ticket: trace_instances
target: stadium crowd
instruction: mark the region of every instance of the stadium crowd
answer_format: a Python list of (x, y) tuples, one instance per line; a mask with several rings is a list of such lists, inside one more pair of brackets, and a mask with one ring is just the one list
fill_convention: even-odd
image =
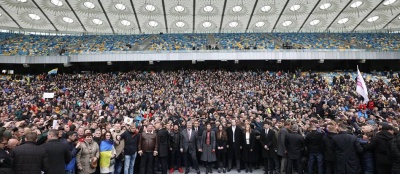
[[(363, 99), (355, 92), (356, 82), (349, 74), (333, 78), (331, 83), (317, 73), (296, 71), (291, 73), (285, 72), (202, 70), (182, 70), (178, 71), (145, 72), (135, 71), (124, 73), (38, 75), (24, 81), (7, 80), (1, 81), (0, 118), (2, 126), (0, 133), (0, 172), (21, 174), (30, 173), (75, 173), (79, 174), (100, 173), (137, 173), (146, 174), (156, 172), (164, 174), (176, 171), (181, 173), (200, 172), (199, 166), (205, 166), (205, 173), (246, 172), (252, 173), (254, 169), (263, 170), (266, 174), (317, 173), (363, 174), (372, 173), (393, 174), (400, 173), (400, 138), (396, 137), (399, 130), (399, 78), (391, 74), (387, 83), (381, 80), (367, 81), (370, 101), (364, 104)], [(55, 93), (53, 97), (43, 99), (43, 92)]]

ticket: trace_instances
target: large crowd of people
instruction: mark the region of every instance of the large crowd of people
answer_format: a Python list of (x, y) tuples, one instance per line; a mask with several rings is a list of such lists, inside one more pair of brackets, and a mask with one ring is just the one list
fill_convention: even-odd
[[(59, 173), (78, 174), (105, 173), (126, 174), (139, 173), (143, 174), (184, 172), (207, 173), (251, 173), (256, 170), (267, 174), (316, 173), (381, 174), (400, 173), (400, 136), (398, 138), (400, 109), (399, 77), (390, 73), (387, 81), (377, 79), (366, 82), (369, 94), (368, 103), (356, 92), (356, 80), (348, 74), (333, 78), (330, 83), (318, 73), (296, 71), (291, 72), (203, 70), (180, 70), (155, 72), (135, 71), (124, 73), (75, 74), (39, 75), (32, 77), (28, 80), (16, 80), (19, 76), (1, 82), (0, 111), (0, 173)], [(54, 96), (44, 97), (44, 93), (54, 93)]]

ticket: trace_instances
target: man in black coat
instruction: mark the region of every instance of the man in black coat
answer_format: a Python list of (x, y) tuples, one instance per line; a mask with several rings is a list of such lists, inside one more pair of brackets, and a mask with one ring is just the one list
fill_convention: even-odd
[(347, 125), (346, 125), (342, 123), (340, 124), (339, 125), (339, 133), (336, 135), (332, 137), (333, 143), (333, 148), (335, 153), (336, 161), (336, 165), (337, 173), (340, 174), (353, 174), (360, 173), (361, 171), (361, 166), (359, 160), (358, 155), (362, 153), (363, 150), (356, 136), (348, 132), (348, 130)]
[(70, 162), (72, 157), (67, 144), (61, 143), (59, 139), (58, 138), (58, 130), (50, 130), (47, 135), (47, 143), (46, 143), (40, 146), (46, 150), (48, 156), (49, 164), (49, 168), (48, 172), (49, 174), (56, 173), (65, 173), (65, 165), (69, 163)]
[(180, 141), (180, 150), (183, 155), (184, 160), (185, 164), (185, 174), (188, 174), (190, 170), (190, 162), (192, 162), (193, 166), (197, 173), (198, 174), (200, 174), (200, 171), (196, 155), (197, 147), (200, 147), (200, 144), (196, 144), (200, 141), (198, 141), (198, 137), (194, 131), (192, 129), (192, 124), (193, 123), (189, 122), (187, 124), (187, 128), (185, 129), (181, 132)]
[(309, 154), (308, 169), (308, 173), (312, 174), (314, 169), (314, 165), (315, 161), (317, 165), (318, 174), (322, 174), (324, 173), (323, 166), (324, 163), (323, 158), (323, 143), (321, 143), (324, 135), (323, 133), (318, 131), (316, 126), (315, 124), (311, 124), (309, 130), (310, 128), (310, 132), (306, 135), (305, 140), (306, 146)]
[[(262, 156), (264, 160), (265, 173), (268, 174), (268, 170), (270, 174), (273, 174), (274, 172), (274, 165), (275, 149), (275, 133), (271, 128), (271, 122), (265, 121), (264, 124), (264, 129), (261, 130), (261, 133), (260, 142), (262, 146)], [(279, 165), (277, 164), (275, 164), (275, 165)]]
[(367, 150), (372, 150), (374, 153), (376, 168), (377, 174), (381, 174), (392, 173), (391, 168), (392, 170), (392, 162), (390, 159), (390, 146), (391, 146), (390, 142), (394, 137), (394, 130), (392, 126), (387, 124), (388, 123), (382, 123), (381, 126), (381, 131), (377, 133), (375, 137), (373, 137), (370, 143), (363, 147)]
[[(41, 170), (48, 174), (49, 164), (48, 159), (46, 151), (43, 147), (37, 146), (36, 143), (37, 136), (36, 132), (30, 132), (26, 134), (25, 139), (25, 143), (21, 145), (14, 148), (11, 153), (11, 157), (13, 158), (13, 169), (15, 174), (41, 174)], [(64, 173), (64, 168), (65, 166), (61, 167)]]
[(332, 138), (336, 135), (337, 135), (335, 126), (333, 125), (328, 125), (327, 128), (328, 132), (324, 135), (323, 140), (324, 157), (325, 165), (326, 168), (325, 171), (326, 174), (332, 174), (336, 173), (336, 169), (335, 164), (336, 162), (335, 157), (335, 153), (333, 147), (333, 140)]
[(237, 120), (233, 119), (231, 121), (232, 126), (227, 128), (227, 132), (228, 140), (227, 144), (228, 152), (228, 171), (229, 173), (232, 168), (232, 160), (236, 160), (237, 170), (240, 174), (240, 157), (243, 141), (242, 143), (243, 135), (244, 135), (243, 132), (240, 127), (236, 126), (236, 121)]
[(299, 132), (299, 128), (297, 124), (295, 124), (291, 126), (291, 132), (285, 136), (285, 146), (288, 157), (288, 161), (286, 174), (291, 174), (293, 170), (292, 166), (293, 167), (295, 168), (298, 174), (303, 174), (302, 163), (301, 159), (303, 155), (302, 154), (305, 147), (304, 137), (300, 134), (297, 132)]
[(165, 127), (164, 123), (162, 122), (158, 123), (156, 123), (156, 128), (162, 128), (157, 131), (158, 143), (158, 156), (159, 162), (161, 165), (161, 174), (167, 174), (168, 166), (168, 161), (167, 163), (168, 157), (169, 150), (168, 152), (169, 146), (169, 135), (168, 131)]
[(285, 140), (286, 136), (289, 132), (288, 130), (291, 126), (291, 122), (292, 121), (288, 120), (283, 123), (281, 122), (277, 123), (280, 129), (278, 133), (277, 142), (277, 154), (280, 158), (280, 163), (281, 161), (280, 168), (280, 172), (281, 174), (285, 174), (286, 173), (287, 165), (287, 154), (285, 151)]

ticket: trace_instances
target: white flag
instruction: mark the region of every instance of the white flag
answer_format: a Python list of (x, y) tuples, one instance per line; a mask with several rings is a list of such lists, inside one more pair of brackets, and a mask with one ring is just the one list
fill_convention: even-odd
[(364, 80), (357, 66), (358, 75), (357, 76), (356, 92), (362, 96), (363, 96), (364, 100), (364, 103), (367, 103), (369, 101), (367, 88)]

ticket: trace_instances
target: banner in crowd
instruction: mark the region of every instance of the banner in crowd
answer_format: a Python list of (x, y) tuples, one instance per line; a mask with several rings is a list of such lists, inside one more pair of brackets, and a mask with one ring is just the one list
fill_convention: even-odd
[(369, 101), (367, 88), (364, 80), (357, 66), (357, 71), (358, 71), (356, 87), (356, 92), (362, 96), (363, 96), (364, 100), (363, 102), (366, 103)]

